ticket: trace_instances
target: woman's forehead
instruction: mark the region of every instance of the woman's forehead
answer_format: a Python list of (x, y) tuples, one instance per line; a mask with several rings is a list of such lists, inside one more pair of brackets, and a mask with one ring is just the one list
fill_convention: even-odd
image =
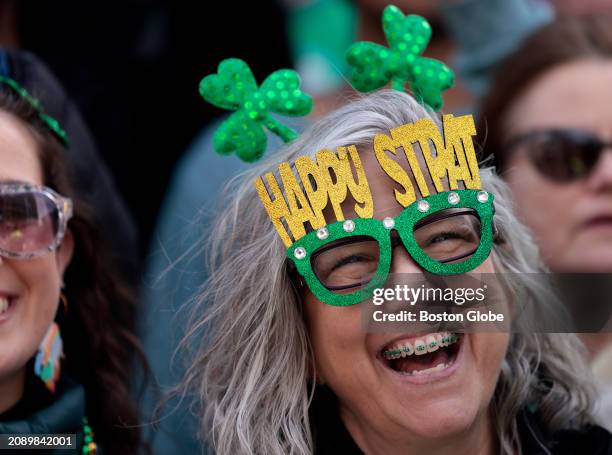
[(0, 180), (6, 181), (11, 180), (20, 181), (24, 181), (35, 184), (42, 184), (42, 171), (35, 140), (24, 124), (13, 115), (4, 111), (0, 111)]
[(612, 87), (609, 82), (612, 75), (612, 61), (606, 60), (585, 59), (572, 61), (558, 66), (544, 73), (538, 78), (511, 104), (504, 123), (509, 137), (529, 130), (566, 127), (575, 127), (594, 131), (608, 138), (612, 133), (612, 105), (609, 101), (612, 94)]

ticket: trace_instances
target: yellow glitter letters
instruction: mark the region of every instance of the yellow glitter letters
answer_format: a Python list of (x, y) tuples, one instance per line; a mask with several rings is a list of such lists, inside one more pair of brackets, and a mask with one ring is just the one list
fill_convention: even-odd
[[(328, 149), (318, 150), (315, 162), (310, 156), (301, 156), (294, 162), (295, 172), (288, 162), (281, 163), (278, 169), (284, 192), (282, 191), (274, 174), (270, 172), (265, 174), (266, 186), (262, 177), (256, 178), (254, 185), (265, 208), (286, 247), (305, 235), (308, 223), (310, 229), (317, 229), (331, 222), (345, 220), (342, 205), (349, 196), (355, 201), (354, 211), (360, 218), (371, 218), (375, 210), (368, 182), (356, 145), (338, 148), (335, 153)], [(414, 123), (402, 125), (389, 131), (391, 135), (377, 134), (373, 139), (373, 149), (378, 162), (386, 174), (401, 186), (394, 190), (396, 200), (405, 208), (417, 199), (417, 191), (423, 197), (428, 196), (432, 187), (438, 192), (445, 191), (444, 182), (448, 183), (448, 189), (458, 189), (460, 181), (467, 189), (479, 189), (481, 185), (479, 171), (472, 138), (476, 133), (472, 116), (462, 116), (444, 115), (443, 120), (443, 135), (432, 119), (421, 119)], [(395, 161), (401, 148), (407, 160), (407, 166)], [(324, 212), (330, 208), (336, 220), (326, 220)], [(423, 156), (416, 155), (413, 145), (418, 143)]]

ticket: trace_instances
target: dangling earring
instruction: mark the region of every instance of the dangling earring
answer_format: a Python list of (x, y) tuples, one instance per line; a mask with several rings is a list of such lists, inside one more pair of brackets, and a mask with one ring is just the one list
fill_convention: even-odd
[[(34, 367), (34, 371), (35, 375), (41, 378), (48, 390), (55, 393), (55, 386), (60, 377), (61, 365), (61, 360), (63, 357), (63, 344), (60, 332), (59, 325), (54, 321), (47, 331), (40, 344), (37, 352), (35, 356)], [(67, 301), (65, 296), (61, 292), (60, 296), (63, 305), (64, 313), (67, 311)]]

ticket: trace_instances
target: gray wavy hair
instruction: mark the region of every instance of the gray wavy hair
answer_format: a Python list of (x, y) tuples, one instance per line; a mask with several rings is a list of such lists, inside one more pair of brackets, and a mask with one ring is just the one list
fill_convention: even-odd
[[(305, 455), (314, 453), (308, 410), (314, 391), (313, 377), (314, 359), (300, 303), (288, 276), (285, 249), (253, 186), (253, 179), (267, 172), (274, 172), (282, 161), (294, 162), (301, 155), (314, 156), (319, 149), (350, 145), (369, 145), (376, 134), (422, 118), (432, 118), (439, 124), (439, 118), (405, 93), (383, 90), (357, 99), (318, 121), (297, 139), (244, 173), (236, 176), (227, 184), (228, 199), (224, 201), (205, 245), (210, 276), (196, 302), (193, 323), (183, 343), (197, 352), (185, 378), (183, 392), (194, 394), (196, 410), (201, 419), (200, 430), (205, 442), (219, 455), (255, 454), (262, 455)], [(491, 405), (491, 412), (502, 454), (512, 454), (520, 447), (516, 416), (527, 406), (536, 404), (547, 430), (574, 428), (591, 421), (591, 393), (585, 356), (577, 337), (571, 334), (539, 334), (513, 331)], [(491, 168), (482, 168), (481, 173), (483, 188), (495, 194), (496, 224), (505, 242), (493, 245), (495, 270), (520, 273), (523, 280), (513, 285), (534, 299), (541, 299), (541, 284), (529, 274), (545, 271), (529, 233), (513, 216), (507, 187)]]

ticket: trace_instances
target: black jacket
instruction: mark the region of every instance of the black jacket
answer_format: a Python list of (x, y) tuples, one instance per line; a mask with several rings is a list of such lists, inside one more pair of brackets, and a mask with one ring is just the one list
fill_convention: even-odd
[[(84, 420), (86, 416), (85, 395), (84, 387), (63, 376), (57, 385), (56, 391), (53, 395), (47, 391), (41, 381), (35, 377), (29, 376), (26, 382), (24, 398), (12, 408), (0, 415), (0, 434), (42, 434), (46, 435), (55, 434), (75, 434), (77, 449), (55, 450), (1, 450), (0, 453), (7, 455), (11, 453), (22, 455), (29, 453), (36, 454), (70, 455), (81, 454), (84, 438)], [(102, 450), (98, 447), (97, 455), (103, 454)]]
[[(525, 411), (519, 415), (518, 425), (521, 442), (522, 454), (527, 455), (612, 455), (612, 435), (601, 427), (590, 426), (580, 431), (565, 430), (555, 434), (546, 434), (539, 423), (537, 414)], [(341, 420), (337, 411), (337, 400), (330, 388), (318, 386), (310, 410), (311, 423), (315, 442), (315, 450), (314, 455), (362, 455), (363, 453), (354, 442)]]

